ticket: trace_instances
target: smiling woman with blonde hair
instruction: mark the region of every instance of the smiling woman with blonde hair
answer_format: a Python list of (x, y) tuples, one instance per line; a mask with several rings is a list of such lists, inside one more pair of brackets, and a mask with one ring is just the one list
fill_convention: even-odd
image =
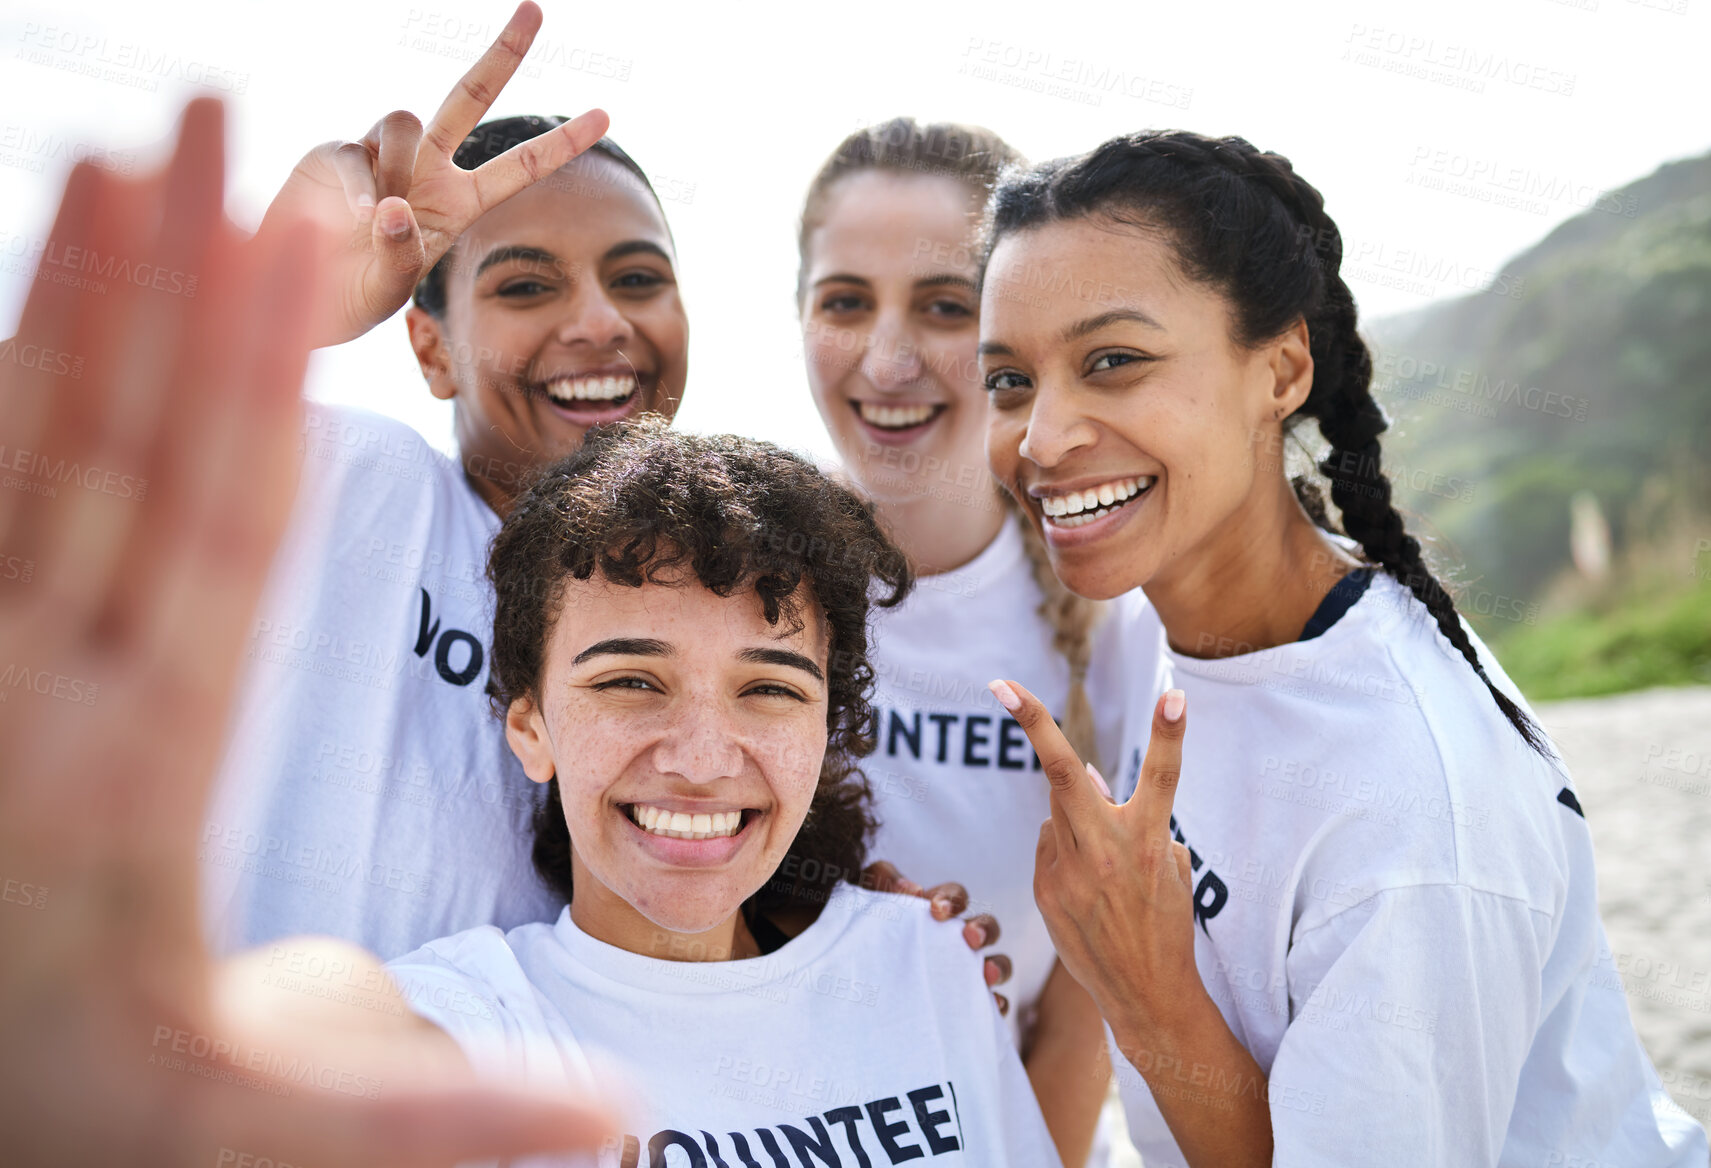
[(1102, 1164), (1110, 1134), (1095, 1132), (1110, 1075), (1098, 1015), (1085, 991), (1059, 964), (1032, 892), (1032, 858), (1040, 823), (1049, 813), (1046, 789), (1022, 731), (984, 688), (992, 675), (1037, 677), (1042, 696), (1087, 759), (1117, 748), (1126, 692), (1154, 686), (1158, 656), (1107, 651), (1129, 640), (1123, 631), (1151, 619), (1139, 594), (1113, 606), (1078, 597), (1053, 576), (1043, 544), (993, 481), (985, 460), (986, 402), (978, 379), (978, 229), (981, 212), (1001, 170), (1022, 160), (997, 134), (981, 127), (898, 118), (856, 131), (836, 147), (809, 185), (801, 218), (798, 299), (809, 387), (847, 476), (873, 501), (880, 521), (909, 557), (921, 585), (905, 604), (877, 615), (874, 633), (877, 753), (872, 763), (881, 854), (924, 882), (956, 878), (1003, 927), (1002, 945), (1014, 962), (1012, 1032), (1065, 1162)]

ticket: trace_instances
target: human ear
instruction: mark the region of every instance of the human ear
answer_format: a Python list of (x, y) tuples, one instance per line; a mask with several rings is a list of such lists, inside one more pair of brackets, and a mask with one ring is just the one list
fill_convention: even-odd
[(546, 783), (554, 777), (556, 769), (542, 711), (531, 696), (516, 698), (508, 707), (505, 718), (505, 730), (507, 741), (529, 779), (537, 783)]
[(406, 311), (406, 324), (412, 349), (415, 353), (421, 371), (433, 396), (442, 400), (451, 400), (456, 396), (457, 388), (452, 378), (450, 354), (442, 322), (432, 314), (412, 304)]
[(1272, 343), (1270, 369), (1272, 376), (1271, 415), (1274, 420), (1280, 420), (1295, 412), (1307, 399), (1313, 385), (1314, 363), (1310, 349), (1310, 339), (1305, 319), (1298, 319), (1293, 326)]

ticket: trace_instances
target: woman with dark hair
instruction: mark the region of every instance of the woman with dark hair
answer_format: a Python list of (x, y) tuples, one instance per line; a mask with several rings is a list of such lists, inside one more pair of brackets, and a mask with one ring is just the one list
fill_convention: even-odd
[[(979, 974), (980, 960), (917, 899), (859, 887), (872, 820), (868, 787), (855, 762), (872, 751), (868, 612), (898, 603), (912, 582), (905, 557), (883, 535), (868, 506), (796, 456), (755, 440), (675, 434), (655, 419), (597, 431), (518, 500), (494, 544), (494, 698), (505, 709), (506, 734), (528, 777), (551, 791), (535, 834), (535, 862), (569, 903), (557, 919), (509, 931), (486, 925), (435, 941), (387, 966), (414, 1011), (447, 1032), (479, 1073), (584, 1088), (588, 1054), (621, 1056), (638, 1088), (639, 1136), (626, 1136), (613, 1163), (654, 1165), (861, 1164), (917, 1158), (981, 1166), (1059, 1163), (1027, 1080)], [(394, 1030), (417, 1034), (424, 1022), (395, 1019)]]
[[(294, 503), (303, 370), (321, 306), (315, 224), (289, 216), (246, 242), (223, 216), (221, 106), (192, 102), (170, 168), (130, 179), (85, 162), (74, 168), (47, 250), (89, 250), (200, 279), (196, 298), (37, 280), (18, 326), (21, 346), (89, 357), (74, 374), (47, 362), (0, 365), (0, 438), (43, 459), (110, 466), (152, 486), (148, 493), (26, 492), (0, 511), (0, 532), (25, 569), (0, 581), (0, 646), (54, 685), (0, 706), (0, 834), (8, 907), (0, 922), (0, 1162), (17, 1163), (424, 1165), (596, 1146), (611, 1127), (601, 1091), (520, 1090), (480, 1078), (439, 1028), (398, 1024), (407, 1011), (373, 956), (334, 938), (278, 939), (233, 961), (211, 961), (196, 910), (197, 844), (211, 841), (202, 815), (254, 610)], [(555, 637), (585, 610), (665, 632), (679, 614), (701, 612), (678, 658), (660, 659), (661, 639), (617, 645), (601, 632), (599, 659), (627, 647), (636, 668), (594, 680), (605, 722), (654, 739), (649, 840), (669, 861), (730, 847), (744, 870), (673, 882), (692, 913), (645, 901), (679, 940), (669, 957), (729, 953), (741, 938), (733, 921), (722, 948), (683, 931), (699, 923), (696, 889), (757, 903), (741, 934), (772, 950), (771, 964), (736, 961), (718, 967), (752, 984), (771, 975), (765, 1007), (746, 994), (748, 1037), (789, 1062), (702, 1064), (703, 1087), (746, 1096), (756, 1148), (850, 1157), (1052, 1164), (1050, 1142), (962, 940), (919, 901), (829, 886), (859, 865), (865, 813), (850, 759), (865, 712), (861, 597), (875, 579), (894, 595), (902, 587), (901, 560), (854, 500), (765, 448), (654, 444), (638, 454), (679, 452), (678, 466), (739, 472), (740, 482), (650, 498), (714, 504), (695, 514), (726, 540), (696, 540), (683, 585), (611, 583), (671, 559), (625, 543), (582, 579), (523, 553), (517, 599), (528, 623), (527, 582), (557, 579)], [(618, 1044), (666, 1074), (702, 1027), (706, 967), (675, 963), (678, 1014), (647, 1051), (628, 1050), (658, 1017), (645, 1013)], [(634, 942), (636, 921), (608, 893), (627, 871), (591, 848), (587, 880), (573, 867), (577, 912), (592, 936)], [(468, 864), (451, 856), (440, 899), (478, 923), (488, 890), (477, 847), (493, 822), (471, 808), (447, 807), (447, 834), (470, 834)], [(675, 820), (685, 792), (741, 794), (742, 811), (718, 824)], [(649, 672), (696, 683), (692, 701), (651, 722)], [(557, 648), (544, 649), (539, 703), (549, 735), (561, 727)], [(603, 737), (593, 733), (566, 744), (588, 758), (560, 806), (578, 816)], [(628, 492), (614, 522), (582, 534), (634, 535), (638, 501)], [(761, 1090), (807, 1101), (775, 1129)], [(847, 1075), (824, 1074), (827, 1035), (854, 1058)], [(759, 574), (741, 582), (724, 549), (741, 547)], [(425, 1008), (483, 1008), (425, 988)], [(720, 772), (733, 747), (747, 760), (733, 784)], [(851, 538), (834, 547), (783, 517)], [(775, 486), (811, 494), (821, 509), (792, 504)], [(661, 533), (682, 532), (675, 513), (650, 519)], [(663, 873), (633, 863), (644, 887)], [(825, 910), (856, 904), (849, 922)], [(483, 701), (469, 729), (492, 719)]]
[(1053, 576), (1042, 542), (992, 479), (985, 458), (986, 405), (978, 374), (978, 231), (981, 214), (1001, 170), (1021, 157), (993, 132), (979, 127), (899, 118), (854, 131), (833, 151), (808, 186), (799, 233), (798, 297), (809, 386), (847, 475), (874, 503), (880, 521), (908, 556), (920, 585), (903, 605), (878, 613), (874, 632), (876, 755), (868, 766), (880, 826), (876, 851), (922, 881), (957, 878), (1003, 926), (1003, 946), (1013, 961), (1011, 1025), (1031, 1081), (1066, 1164), (1104, 1163), (1108, 1134), (1094, 1132), (1110, 1082), (1103, 1030), (1092, 1000), (1058, 962), (1032, 892), (1032, 851), (1049, 804), (1024, 734), (984, 687), (992, 675), (1036, 677), (1042, 696), (1085, 758), (1115, 754), (1126, 687), (1155, 682), (1146, 660), (1104, 650), (1136, 640), (1121, 630), (1152, 618), (1141, 603), (1109, 606), (1074, 595)]
[[(540, 802), (487, 706), (492, 598), (484, 573), (488, 544), (528, 475), (578, 447), (590, 427), (645, 414), (674, 417), (687, 379), (688, 322), (677, 286), (672, 232), (643, 170), (606, 137), (599, 110), (574, 120), (519, 116), (475, 124), (520, 62), (541, 17), (527, 2), (426, 129), (403, 110), (385, 117), (361, 143), (326, 143), (305, 157), (279, 194), (262, 229), (299, 215), (330, 224), (314, 336), (326, 344), (360, 334), (403, 306), (416, 361), (431, 393), (453, 403), (457, 457), (443, 457), (406, 425), (374, 413), (309, 402), (297, 509), (257, 619), (228, 749), (201, 839), (205, 915), (217, 950), (227, 952), (295, 933), (332, 934), (388, 958), (463, 928), (553, 919), (565, 901), (531, 864), (530, 831)], [(949, 883), (936, 888), (940, 920), (962, 913), (967, 893)], [(971, 948), (991, 945), (997, 927), (975, 920), (961, 929)]]
[[(995, 194), (984, 261), (981, 342), (992, 468), (1045, 538), (1054, 570), (1075, 593), (1099, 599), (1141, 586), (1160, 616), (1174, 685), (1148, 713), (1159, 741), (1182, 740), (1189, 705), (1198, 723), (1177, 761), (1131, 744), (1119, 775), (1120, 806), (1105, 801), (1037, 700), (1013, 682), (992, 687), (1028, 730), (1052, 781), (1052, 820), (1040, 837), (1035, 888), (1062, 960), (1093, 995), (1114, 1034), (1131, 1129), (1149, 1164), (1704, 1165), (1705, 1133), (1668, 1099), (1635, 1034), (1598, 915), (1591, 841), (1571, 781), (1525, 702), (1470, 630), (1392, 503), (1379, 438), (1387, 423), (1370, 390), (1371, 363), (1340, 268), (1343, 242), (1318, 193), (1283, 158), (1231, 137), (1138, 133), (1010, 177)], [(1286, 474), (1284, 450), (1314, 444), (1331, 508), (1310, 476)]]

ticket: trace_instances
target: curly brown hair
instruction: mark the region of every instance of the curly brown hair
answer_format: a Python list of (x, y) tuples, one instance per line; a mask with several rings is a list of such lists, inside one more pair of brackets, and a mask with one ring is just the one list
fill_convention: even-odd
[[(755, 911), (820, 904), (839, 880), (858, 881), (873, 826), (870, 787), (855, 762), (873, 751), (868, 619), (871, 605), (895, 606), (913, 583), (905, 556), (881, 531), (870, 503), (835, 483), (805, 459), (765, 442), (730, 435), (702, 436), (671, 431), (663, 418), (649, 417), (590, 430), (579, 451), (542, 469), (515, 504), (492, 545), (487, 571), (497, 594), (489, 693), (501, 714), (516, 698), (537, 696), (546, 647), (569, 578), (588, 580), (596, 573), (619, 585), (680, 584), (691, 570), (699, 583), (723, 598), (748, 589), (760, 597), (767, 622), (800, 630), (803, 615), (797, 589), (805, 582), (829, 629), (827, 746), (808, 816), (780, 867), (744, 908)], [(533, 862), (546, 883), (568, 901), (573, 897), (571, 843), (555, 776), (534, 820)]]

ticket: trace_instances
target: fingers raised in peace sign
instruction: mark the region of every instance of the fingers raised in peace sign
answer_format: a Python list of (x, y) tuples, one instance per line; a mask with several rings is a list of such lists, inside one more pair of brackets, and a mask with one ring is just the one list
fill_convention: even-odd
[(385, 319), (405, 303), (418, 281), (482, 214), (559, 169), (592, 146), (605, 133), (610, 119), (597, 108), (514, 146), (471, 171), (458, 166), (452, 156), (480, 122), (525, 57), (542, 23), (541, 9), (531, 0), (524, 0), (495, 41), (450, 92), (425, 128), (414, 114), (398, 109), (380, 119), (361, 140), (323, 142), (302, 159), (270, 206), (262, 228), (264, 233), (294, 218), (308, 217), (332, 229), (333, 243), (322, 264), (324, 286), (312, 336), (317, 346), (352, 340)]
[(1135, 794), (1125, 804), (1112, 803), (1095, 771), (1083, 763), (1044, 705), (1017, 682), (993, 681), (991, 691), (1028, 734), (1050, 785), (1051, 818), (1043, 824), (1036, 856), (1035, 896), (1062, 961), (1094, 998), (1107, 1020), (1167, 1007), (1177, 994), (1199, 986), (1193, 951), (1192, 891), (1187, 850), (1171, 839), (1170, 819), (1182, 765), (1186, 699), (1181, 690), (1170, 690), (1155, 703), (1150, 741)]

